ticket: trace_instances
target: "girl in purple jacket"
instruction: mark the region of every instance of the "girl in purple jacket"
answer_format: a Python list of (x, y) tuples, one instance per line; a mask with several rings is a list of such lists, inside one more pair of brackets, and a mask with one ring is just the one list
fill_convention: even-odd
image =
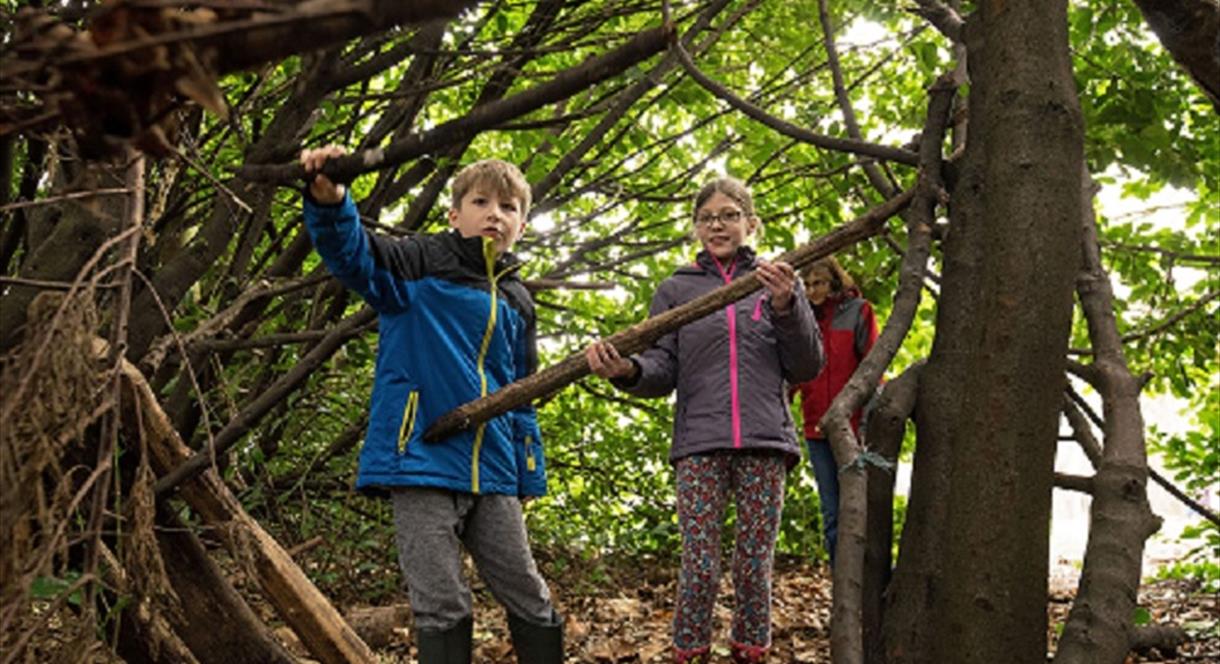
[(694, 234), (703, 246), (693, 265), (681, 267), (658, 287), (649, 310), (652, 317), (754, 272), (766, 288), (659, 339), (652, 348), (626, 359), (611, 345), (597, 341), (585, 351), (591, 370), (632, 395), (657, 398), (678, 390), (670, 459), (675, 468), (678, 513), (683, 545), (674, 622), (674, 658), (676, 662), (708, 662), (720, 568), (720, 533), (726, 505), (731, 496), (737, 507), (736, 543), (732, 564), (735, 598), (730, 648), (734, 662), (762, 662), (769, 647), (772, 567), (783, 502), (785, 474), (799, 459), (799, 446), (786, 398), (787, 386), (814, 378), (823, 363), (820, 337), (813, 313), (791, 265), (760, 260), (746, 243), (760, 225), (748, 187), (735, 178), (717, 178), (703, 187), (694, 200)]

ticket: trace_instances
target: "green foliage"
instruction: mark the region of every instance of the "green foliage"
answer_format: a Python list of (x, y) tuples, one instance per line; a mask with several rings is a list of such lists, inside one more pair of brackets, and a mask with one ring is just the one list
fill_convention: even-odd
[(81, 603), (82, 595), (79, 588), (72, 589), (80, 574), (70, 572), (61, 577), (39, 576), (34, 579), (30, 589), (31, 599), (50, 602), (58, 600), (62, 595), (71, 591), (66, 600), (70, 604), (78, 607)]
[(1191, 579), (1201, 583), (1203, 592), (1220, 593), (1220, 528), (1209, 521), (1201, 521), (1198, 525), (1187, 526), (1180, 535), (1179, 540), (1196, 543), (1182, 560), (1163, 566), (1159, 571), (1156, 578)]
[[(764, 253), (777, 253), (825, 233), (877, 202), (851, 156), (797, 144), (737, 112), (673, 70), (658, 81), (543, 200), (545, 208), (517, 248), (528, 261), (525, 275), (615, 282), (614, 291), (557, 290), (537, 293), (543, 366), (558, 361), (589, 343), (643, 319), (656, 284), (696, 250), (687, 238), (690, 196), (701, 181), (724, 170), (750, 180), (766, 225), (757, 243)], [(1071, 39), (1086, 125), (1089, 164), (1105, 188), (1119, 187), (1128, 201), (1148, 200), (1175, 188), (1193, 189), (1181, 228), (1167, 229), (1139, 216), (1119, 218), (1103, 209), (1104, 257), (1120, 291), (1115, 311), (1124, 334), (1151, 329), (1218, 288), (1216, 264), (1172, 257), (1192, 255), (1215, 256), (1216, 185), (1207, 175), (1220, 172), (1219, 133), (1200, 94), (1161, 49), (1130, 2), (1096, 0), (1071, 6)], [(609, 550), (665, 554), (679, 547), (667, 451), (672, 417), (668, 400), (635, 401), (593, 377), (558, 393), (539, 410), (548, 450), (552, 494), (531, 504), (526, 512), (537, 544), (592, 555)], [(846, 134), (820, 37), (816, 3), (766, 3), (721, 26), (725, 33), (696, 55), (708, 75), (780, 117), (820, 132)], [(856, 2), (835, 7), (833, 19), (855, 41), (838, 44), (844, 76), (865, 139), (902, 143), (922, 128), (927, 84), (954, 63), (946, 40), (910, 13), (888, 5)], [(1215, 300), (1175, 325), (1132, 341), (1129, 360), (1134, 370), (1152, 372), (1149, 394), (1172, 394), (1187, 400), (1198, 416), (1186, 434), (1165, 435), (1150, 429), (1150, 440), (1186, 488), (1203, 489), (1217, 474), (1216, 422), (1203, 414), (1216, 412)], [(275, 433), (286, 442), (267, 463), (272, 475), (305, 466), (365, 408), (374, 358), (372, 337), (363, 337), (285, 408)], [(531, 182), (540, 181), (601, 122), (604, 102), (642, 78), (656, 60), (556, 107), (521, 120), (544, 122), (566, 113), (568, 122), (538, 129), (503, 128), (478, 134), (460, 161), (495, 155), (522, 164)], [(496, 67), (482, 53), (510, 48), (533, 8), (529, 3), (502, 5), (488, 16), (473, 15), (455, 25), (444, 46), (455, 48), (417, 122), (428, 127), (465, 114)], [(656, 16), (630, 7), (605, 20), (601, 3), (587, 3), (560, 15), (555, 31), (591, 24), (567, 49), (553, 49), (528, 60), (508, 95), (599, 53), (620, 36), (655, 24)], [(780, 551), (823, 556), (815, 486), (804, 461), (789, 475)], [(885, 323), (892, 307), (901, 257), (880, 239), (864, 242), (839, 256)], [(354, 88), (323, 103), (307, 143), (357, 140), (391, 102), (372, 98), (353, 105)], [(363, 520), (331, 498), (293, 509), (292, 526), (301, 532), (343, 532), (336, 549), (384, 546), (386, 534), (364, 531)], [(927, 292), (888, 376), (928, 354), (934, 335), (936, 302)], [(263, 87), (280, 92), (262, 100), (268, 110), (287, 94), (286, 84), (312, 65), (294, 58), (266, 73)], [(410, 63), (405, 61), (368, 82), (368, 90), (393, 93)], [(321, 478), (349, 482), (354, 451), (315, 470)], [(276, 203), (275, 224), (280, 233), (291, 233), (296, 202), (287, 196)], [(256, 380), (258, 367), (233, 363), (228, 380), (236, 386)], [(232, 141), (215, 147), (218, 164), (238, 163), (242, 153)], [(304, 311), (298, 307), (262, 322), (268, 334)], [(240, 118), (249, 134), (269, 122), (257, 112)], [(360, 197), (374, 190), (378, 176), (365, 176), (353, 186)], [(1073, 347), (1089, 346), (1082, 320), (1074, 328)], [(295, 353), (273, 353), (277, 367), (292, 364)], [(913, 183), (909, 169), (894, 169), (900, 186)], [(187, 310), (185, 328), (210, 312)], [(899, 246), (905, 241), (897, 220), (890, 227)], [(898, 498), (897, 525), (900, 530), (906, 502)], [(235, 91), (251, 84), (242, 77), (229, 82)], [(681, 15), (679, 29), (690, 26), (694, 14)], [(929, 267), (943, 269), (937, 252)], [(403, 208), (391, 206), (387, 223)]]
[[(688, 79), (671, 74), (629, 110), (580, 167), (547, 197), (548, 209), (519, 245), (528, 274), (615, 281), (615, 291), (545, 291), (538, 294), (544, 366), (643, 318), (656, 283), (693, 254), (694, 244), (683, 241), (693, 188), (722, 168), (751, 180), (766, 228), (757, 243), (766, 252), (780, 252), (828, 231), (876, 203), (848, 156), (796, 144), (736, 112)], [(667, 450), (672, 417), (667, 400), (635, 401), (591, 377), (555, 395), (539, 412), (548, 447), (552, 494), (531, 504), (527, 512), (533, 535), (541, 545), (581, 551), (673, 552), (678, 544)], [(1171, 187), (1215, 188), (1204, 176), (1220, 157), (1202, 148), (1218, 136), (1189, 80), (1173, 67), (1129, 3), (1102, 0), (1072, 7), (1071, 27), (1091, 165), (1098, 173), (1112, 165), (1121, 170), (1099, 178), (1131, 199), (1146, 199)], [(808, 29), (818, 24), (815, 4), (766, 3), (741, 17), (697, 57), (703, 71), (779, 116), (835, 135), (844, 132), (820, 40)], [(924, 88), (953, 62), (945, 40), (909, 13), (861, 3), (833, 19), (869, 37), (839, 47), (845, 78), (865, 137), (909, 137), (923, 126)], [(367, 398), (373, 342), (367, 338), (349, 346), (342, 367), (315, 379), (310, 394), (285, 411), (283, 438), (294, 441), (270, 460), (272, 472), (301, 467), (360, 414)], [(1216, 288), (1216, 270), (1168, 259), (1162, 254), (1116, 248), (1105, 256), (1124, 292), (1115, 307), (1126, 332), (1147, 329)], [(1215, 403), (1214, 303), (1169, 330), (1134, 342), (1131, 363), (1155, 375), (1150, 391), (1173, 393), (1202, 406)], [(573, 119), (562, 131), (512, 130), (482, 132), (461, 161), (495, 155), (523, 164), (529, 178), (537, 182), (601, 120), (597, 112)], [(1138, 218), (1101, 220), (1111, 246), (1155, 246), (1182, 254), (1215, 254), (1205, 239), (1216, 232), (1215, 206), (1194, 200), (1184, 229), (1166, 230)], [(822, 551), (816, 489), (804, 461), (789, 476), (780, 551), (808, 555)], [(840, 257), (885, 322), (892, 303), (901, 257), (878, 239), (847, 250)], [(1215, 425), (1202, 422), (1181, 436), (1149, 436), (1187, 487), (1202, 488), (1216, 472)], [(607, 35), (651, 26), (655, 16), (625, 12), (571, 49), (531, 59), (510, 94), (549, 72), (559, 71), (603, 50)], [(527, 18), (530, 5), (512, 5), (460, 25), (446, 40), (474, 51), (507, 47)], [(426, 105), (422, 121), (431, 125), (459, 116), (472, 104), (490, 69), (470, 69), (470, 78), (449, 77)], [(927, 354), (933, 341), (936, 302), (926, 295), (889, 375)], [(642, 68), (566, 104), (562, 112), (576, 114), (641, 78)], [(323, 106), (313, 142), (339, 133), (351, 106)], [(393, 91), (406, 69), (406, 62), (371, 82), (371, 89)], [(1189, 268), (1210, 275), (1183, 292), (1176, 278)], [(354, 462), (349, 452), (320, 471), (347, 475)], [(271, 73), (269, 81), (300, 75), (300, 63), (296, 59)], [(677, 242), (666, 252), (639, 255), (641, 247)], [(1082, 322), (1075, 328), (1073, 346), (1088, 347)], [(592, 4), (560, 20), (588, 20)], [(357, 181), (358, 195), (372, 190), (374, 177)], [(385, 104), (367, 103), (360, 108), (372, 118)], [(889, 49), (885, 57), (870, 43), (878, 38)], [(574, 261), (575, 247), (597, 244)], [(898, 499), (898, 526), (906, 503)]]
[[(662, 55), (579, 94), (480, 133), (455, 157), (442, 149), (420, 160), (360, 177), (351, 186), (358, 200), (393, 189), (398, 196), (372, 212), (383, 225), (396, 225), (426, 189), (435, 164), (458, 166), (492, 155), (521, 164), (531, 183), (559, 173), (517, 249), (527, 261), (523, 277), (612, 282), (610, 291), (560, 289), (536, 293), (543, 367), (645, 318), (655, 285), (695, 254), (689, 234), (690, 201), (701, 182), (727, 171), (750, 182), (765, 226), (756, 246), (768, 257), (820, 236), (880, 202), (860, 168), (861, 157), (800, 144), (737, 112), (675, 68), (654, 74)], [(1208, 102), (1156, 41), (1131, 3), (1120, 0), (1087, 0), (1070, 6), (1070, 45), (1087, 133), (1086, 155), (1091, 172), (1119, 204), (1099, 211), (1105, 262), (1116, 288), (1115, 312), (1133, 373), (1150, 372), (1146, 394), (1182, 398), (1192, 418), (1185, 434), (1149, 429), (1149, 442), (1185, 489), (1204, 491), (1220, 476), (1220, 390), (1216, 343), (1220, 270), (1215, 238), (1220, 236), (1220, 127)], [(586, 2), (564, 7), (535, 50), (514, 49), (537, 3), (494, 3), (454, 21), (437, 51), (412, 52), (367, 79), (313, 98), (300, 90), (319, 70), (342, 74), (413, 38), (410, 27), (351, 44), (328, 56), (313, 52), (219, 82), (235, 111), (229, 122), (205, 117), (189, 132), (189, 149), (223, 180), (266, 135), (276, 136), (272, 161), (290, 161), (302, 145), (387, 143), (468, 114), (493, 78), (510, 77), (504, 96), (525, 92), (660, 22), (659, 11), (647, 4)], [(372, 598), (394, 593), (393, 547), (386, 504), (350, 494), (356, 450), (321, 459), (335, 439), (366, 415), (377, 341), (371, 332), (355, 339), (264, 419), (236, 451), (233, 478), (248, 506), (289, 545), (325, 534), (325, 553), (311, 573), (327, 590), (356, 589)], [(669, 400), (635, 401), (593, 377), (560, 392), (540, 407), (552, 494), (527, 506), (534, 541), (590, 561), (606, 551), (672, 554), (679, 546), (668, 452), (672, 414)], [(731, 3), (692, 43), (699, 68), (738, 94), (801, 128), (848, 138), (821, 35), (817, 2)], [(897, 147), (923, 129), (929, 83), (955, 65), (949, 42), (901, 4), (851, 0), (832, 7), (843, 77), (863, 139)], [(284, 273), (273, 272), (281, 259), (300, 251), (299, 194), (286, 189), (269, 195), (245, 272), (231, 266), (250, 221), (192, 167), (172, 181), (156, 166), (150, 180), (170, 187), (164, 218), (152, 221), (161, 243), (141, 257), (141, 265), (168, 263), (170, 235), (181, 237), (184, 255), (196, 250), (196, 234), (215, 216), (233, 224), (224, 253), (172, 308), (174, 330), (192, 333), (264, 278), (303, 277), (325, 270), (313, 253)], [(312, 345), (304, 343), (212, 353), (201, 368), (212, 434), (301, 359)], [(279, 296), (238, 332), (252, 337), (325, 328), (360, 304), (324, 285)], [(892, 310), (902, 256), (877, 237), (840, 252), (841, 259), (885, 324)], [(789, 474), (779, 550), (802, 556), (823, 555), (816, 490), (806, 461)], [(927, 356), (936, 333), (935, 286), (929, 286), (887, 377)], [(1169, 228), (1150, 212), (1127, 211), (1178, 194)], [(444, 192), (412, 231), (443, 227)], [(608, 116), (623, 90), (649, 85), (619, 118)], [(679, 32), (691, 29), (703, 4), (675, 6)], [(902, 188), (914, 185), (913, 169), (890, 164), (886, 175)], [(156, 385), (168, 399), (186, 379), (167, 369)], [(420, 111), (393, 131), (371, 136), (383, 119)], [(590, 137), (595, 144), (568, 171), (563, 158)], [(1088, 332), (1080, 319), (1073, 328), (1072, 347), (1088, 348)], [(423, 83), (407, 78), (411, 67), (433, 57)], [(904, 246), (906, 233), (896, 218), (887, 229), (896, 247)], [(939, 245), (928, 266), (937, 275), (944, 269)], [(906, 503), (898, 498), (896, 522), (900, 531)]]

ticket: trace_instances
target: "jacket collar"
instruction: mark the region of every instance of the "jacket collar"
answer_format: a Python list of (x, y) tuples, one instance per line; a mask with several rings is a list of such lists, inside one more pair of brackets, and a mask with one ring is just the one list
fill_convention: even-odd
[[(483, 237), (463, 238), (458, 231), (452, 229), (440, 236), (444, 242), (450, 246), (459, 259), (461, 266), (481, 275), (486, 275), (486, 265), (483, 253)], [(494, 272), (497, 276), (501, 275), (515, 277), (522, 263), (512, 252), (506, 252), (496, 257), (494, 265)]]
[(716, 275), (720, 275), (722, 269), (727, 272), (729, 266), (733, 265), (733, 273), (737, 274), (741, 269), (753, 269), (757, 257), (755, 251), (750, 247), (744, 245), (739, 247), (734, 258), (726, 264), (722, 264), (718, 268), (716, 259), (706, 250), (702, 250), (696, 255), (695, 266), (703, 271)]

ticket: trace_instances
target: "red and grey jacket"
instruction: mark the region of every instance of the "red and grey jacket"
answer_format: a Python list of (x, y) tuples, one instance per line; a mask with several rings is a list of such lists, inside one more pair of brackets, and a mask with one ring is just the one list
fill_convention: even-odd
[[(613, 381), (618, 388), (640, 397), (661, 397), (677, 390), (676, 409), (670, 460), (721, 449), (774, 449), (786, 453), (791, 464), (799, 460), (799, 448), (787, 398), (787, 385), (813, 378), (822, 366), (821, 343), (811, 308), (798, 279), (792, 308), (784, 315), (775, 314), (764, 289), (660, 338), (653, 347), (631, 357), (641, 370), (634, 382)], [(650, 308), (651, 317), (683, 304), (750, 273), (756, 267), (754, 251), (743, 246), (729, 265), (721, 265), (706, 251), (700, 253), (694, 265), (681, 268), (659, 285)]]
[[(878, 335), (877, 323), (871, 304), (853, 288), (843, 293), (832, 295), (814, 309), (825, 350), (825, 364), (820, 373), (812, 380), (798, 385), (801, 396), (805, 438), (810, 439), (826, 438), (817, 425), (835, 398), (843, 388), (875, 342)], [(858, 432), (861, 414), (858, 409), (852, 416), (852, 427)]]

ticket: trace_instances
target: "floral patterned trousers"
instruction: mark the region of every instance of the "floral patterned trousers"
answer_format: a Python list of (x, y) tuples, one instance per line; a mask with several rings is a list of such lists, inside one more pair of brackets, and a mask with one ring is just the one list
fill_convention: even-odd
[(712, 637), (712, 616), (719, 583), (721, 551), (721, 529), (728, 497), (733, 496), (737, 508), (736, 541), (732, 562), (735, 603), (731, 636), (733, 645), (762, 650), (770, 645), (770, 609), (774, 552), (783, 504), (786, 467), (785, 458), (778, 453), (724, 451), (681, 458), (676, 464), (677, 507), (683, 543), (682, 558), (674, 620), (674, 645), (677, 652), (701, 650), (709, 645)]

